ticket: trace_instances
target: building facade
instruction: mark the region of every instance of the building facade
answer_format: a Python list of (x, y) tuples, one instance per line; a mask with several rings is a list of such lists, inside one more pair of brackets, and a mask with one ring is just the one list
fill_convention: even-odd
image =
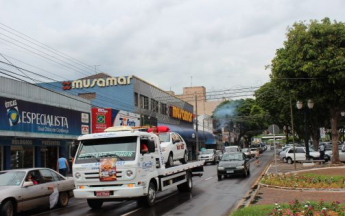
[(36, 167), (48, 167), (56, 170), (57, 159), (60, 154), (64, 154), (66, 158), (70, 158), (70, 147), (72, 142), (76, 140), (78, 136), (89, 133), (91, 120), (90, 115), (91, 105), (89, 100), (69, 95), (56, 93), (31, 84), (18, 81), (2, 77), (0, 77), (0, 164), (1, 170), (8, 169)]

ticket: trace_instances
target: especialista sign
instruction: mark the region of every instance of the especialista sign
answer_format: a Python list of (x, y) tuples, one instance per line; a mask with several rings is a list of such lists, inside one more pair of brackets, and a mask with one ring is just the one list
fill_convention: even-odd
[(78, 111), (30, 102), (9, 98), (0, 97), (0, 130), (23, 132), (29, 132), (49, 134), (79, 135), (84, 134), (88, 134), (90, 130), (90, 114)]

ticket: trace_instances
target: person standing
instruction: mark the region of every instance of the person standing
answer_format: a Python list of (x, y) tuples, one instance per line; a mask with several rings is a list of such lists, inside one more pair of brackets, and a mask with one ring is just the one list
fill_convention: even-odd
[(61, 153), (60, 157), (57, 162), (57, 171), (61, 174), (66, 177), (67, 173), (69, 169), (69, 165), (67, 159), (63, 157), (65, 156), (62, 154)]
[[(323, 144), (322, 143), (319, 147), (320, 156), (320, 160), (324, 160), (325, 152), (325, 145)], [(325, 163), (323, 161), (320, 163)]]

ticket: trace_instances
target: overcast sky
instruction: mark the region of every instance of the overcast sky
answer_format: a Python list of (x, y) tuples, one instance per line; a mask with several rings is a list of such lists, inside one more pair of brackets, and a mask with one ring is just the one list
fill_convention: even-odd
[[(0, 0), (0, 22), (36, 40), (88, 65), (100, 65), (97, 70), (114, 76), (135, 75), (163, 89), (181, 93), (184, 86), (205, 86), (207, 91), (252, 86), (260, 86), (269, 80), (269, 70), (265, 70), (265, 65), (269, 65), (277, 49), (283, 46), (287, 27), (298, 21), (328, 17), (332, 20), (345, 21), (345, 1), (341, 0), (230, 0), (139, 0), (132, 1), (98, 0)], [(58, 80), (66, 80), (77, 79), (95, 72), (92, 66), (89, 70), (82, 64), (61, 62), (61, 58), (54, 55), (28, 41), (9, 33), (7, 27), (0, 25), (0, 53), (5, 55), (12, 63)], [(17, 60), (29, 63), (33, 66), (22, 63)], [(0, 62), (4, 60), (0, 55)], [(78, 66), (80, 72), (76, 72)]]

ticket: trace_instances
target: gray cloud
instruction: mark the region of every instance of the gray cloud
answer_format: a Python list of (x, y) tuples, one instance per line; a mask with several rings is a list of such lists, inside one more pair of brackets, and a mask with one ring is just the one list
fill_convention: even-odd
[[(342, 0), (334, 0), (330, 3), (322, 0), (284, 0), (280, 1), (264, 0), (231, 1), (225, 0), (214, 1), (210, 0), (168, 1), (154, 0), (138, 1), (88, 0), (53, 1), (35, 0), (31, 1), (17, 0), (6, 1), (0, 0), (0, 18), (1, 22), (89, 65), (101, 65), (98, 69), (114, 76), (127, 75), (136, 75), (164, 89), (171, 89), (180, 94), (183, 86), (189, 86), (193, 75), (193, 85), (203, 85), (209, 89), (225, 89), (237, 86), (258, 86), (269, 80), (269, 71), (264, 69), (274, 56), (276, 49), (282, 47), (287, 27), (300, 20), (321, 19), (327, 16), (338, 21), (344, 21), (345, 15), (342, 11), (344, 4)], [(80, 73), (51, 63), (30, 53), (0, 40), (0, 52), (20, 59), (59, 75), (56, 79), (63, 77), (75, 79), (84, 76)], [(92, 67), (84, 73), (92, 73)], [(47, 73), (42, 71), (36, 71), (42, 73)]]

